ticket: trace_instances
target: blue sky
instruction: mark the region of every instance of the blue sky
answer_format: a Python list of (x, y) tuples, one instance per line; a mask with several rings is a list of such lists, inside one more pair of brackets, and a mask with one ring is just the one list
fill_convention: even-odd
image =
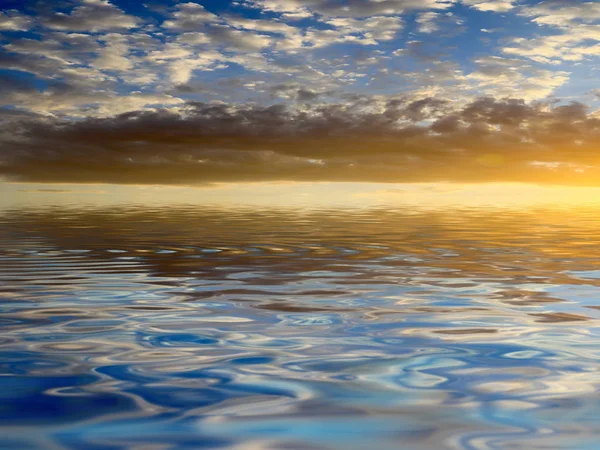
[[(589, 2), (482, 0), (447, 1), (439, 0), (333, 1), (213, 1), (191, 2), (156, 1), (148, 2), (89, 0), (57, 2), (9, 2), (1, 17), (4, 57), (1, 63), (3, 79), (31, 83), (39, 90), (57, 83), (71, 90), (57, 92), (47, 89), (44, 103), (17, 92), (7, 98), (15, 107), (46, 114), (73, 116), (108, 115), (135, 106), (176, 105), (186, 100), (277, 103), (296, 99), (295, 88), (303, 89), (327, 100), (351, 93), (391, 95), (419, 91), (467, 99), (474, 95), (507, 96), (529, 100), (556, 97), (593, 101), (594, 79), (588, 75), (597, 68), (597, 22), (600, 17), (600, 4)], [(553, 35), (562, 43), (558, 48), (548, 47)], [(126, 105), (119, 96), (132, 96)]]
[[(398, 138), (399, 132), (441, 124), (427, 133), (436, 138), (452, 122), (474, 130), (469, 107), (486, 98), (500, 111), (503, 103), (517, 102), (537, 119), (561, 106), (576, 102), (577, 108), (557, 110), (576, 114), (563, 120), (576, 121), (583, 110), (587, 121), (582, 130), (594, 129), (598, 95), (597, 76), (600, 47), (600, 3), (595, 1), (563, 0), (299, 0), (176, 1), (70, 0), (53, 2), (4, 0), (0, 23), (3, 50), (0, 56), (0, 88), (5, 106), (0, 111), (5, 130), (20, 130), (20, 139), (4, 135), (8, 156), (0, 160), (0, 173), (9, 178), (28, 179), (23, 173), (6, 167), (23, 163), (24, 154), (33, 159), (41, 135), (37, 124), (51, 134), (68, 127), (83, 127), (83, 122), (116, 127), (109, 121), (126, 113), (146, 118), (151, 114), (175, 115), (193, 129), (200, 113), (205, 133), (191, 141), (187, 130), (188, 150), (170, 150), (168, 155), (229, 164), (233, 148), (206, 142), (206, 132), (226, 135), (223, 118), (204, 121), (216, 104), (246, 139), (265, 106), (282, 107), (289, 122), (278, 126), (314, 135), (316, 128), (344, 135), (344, 127), (366, 134), (366, 116), (390, 117), (383, 132)], [(588, 154), (581, 161), (564, 155), (529, 161), (531, 170), (566, 167), (586, 171), (592, 165)], [(549, 143), (534, 136), (542, 130), (523, 132), (525, 126), (536, 121), (521, 118), (520, 135), (502, 136), (507, 142), (536, 143), (538, 150)], [(255, 153), (253, 161), (277, 160), (280, 150), (261, 143), (262, 156)], [(291, 155), (324, 167), (332, 167), (331, 162), (318, 153)], [(489, 130), (514, 133), (515, 129), (490, 118)], [(569, 137), (571, 145), (595, 144), (595, 136)], [(148, 146), (144, 158), (155, 162), (168, 157)], [(56, 144), (55, 157), (69, 162), (78, 152), (62, 154), (61, 144)], [(355, 166), (364, 162), (346, 155), (336, 163)], [(123, 137), (96, 150), (100, 159)], [(138, 162), (139, 150), (122, 157), (123, 161)], [(462, 148), (454, 135), (449, 152)], [(560, 152), (564, 151), (564, 138), (560, 136)], [(407, 106), (402, 114), (397, 112), (400, 104)], [(401, 158), (414, 160), (414, 152)]]

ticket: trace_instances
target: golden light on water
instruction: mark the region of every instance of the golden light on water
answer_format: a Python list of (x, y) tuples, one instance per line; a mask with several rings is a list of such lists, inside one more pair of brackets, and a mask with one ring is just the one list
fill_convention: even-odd
[(304, 183), (288, 182), (270, 183), (238, 183), (218, 184), (207, 187), (195, 187), (91, 185), (62, 184), (58, 185), (7, 183), (0, 185), (0, 207), (28, 204), (119, 204), (136, 203), (147, 204), (168, 203), (249, 205), (274, 205), (288, 207), (302, 206), (307, 207), (370, 207), (384, 204), (397, 205), (412, 205), (424, 207), (450, 206), (481, 207), (512, 207), (516, 208), (538, 206), (600, 206), (600, 187), (551, 186), (517, 183), (461, 184), (453, 183), (423, 183), (405, 184), (371, 183)]
[[(3, 336), (7, 352), (21, 358), (10, 366), (26, 387), (6, 402), (16, 418), (21, 411), (37, 420), (46, 411), (21, 407), (31, 391), (53, 406), (75, 401), (67, 410), (95, 417), (101, 439), (123, 440), (122, 428), (141, 442), (168, 441), (183, 431), (160, 422), (166, 407), (199, 424), (190, 434), (236, 440), (228, 449), (254, 448), (251, 439), (269, 440), (274, 429), (297, 448), (329, 448), (301, 443), (331, 443), (331, 430), (360, 430), (357, 446), (344, 445), (344, 450), (398, 449), (398, 430), (427, 430), (414, 435), (415, 449), (452, 449), (491, 448), (500, 439), (512, 448), (542, 448), (548, 444), (546, 429), (561, 448), (592, 449), (593, 429), (585, 421), (596, 414), (599, 379), (600, 261), (599, 257), (600, 189), (506, 184), (439, 184), (268, 183), (213, 186), (209, 188), (95, 185), (4, 185), (0, 213), (0, 295), (8, 307), (0, 318), (7, 326)], [(100, 407), (109, 394), (137, 399), (129, 413), (138, 426), (123, 425), (123, 401), (106, 410)], [(81, 396), (64, 395), (64, 389), (47, 389), (48, 383), (67, 376), (82, 377)], [(12, 427), (7, 431), (11, 439), (28, 439), (29, 427)], [(70, 425), (88, 439), (90, 421)], [(55, 407), (50, 426), (64, 427)], [(49, 435), (35, 448), (53, 448)], [(163, 435), (154, 433), (158, 423), (167, 429)], [(106, 374), (108, 382), (98, 382), (95, 374)], [(465, 445), (444, 446), (450, 439)]]

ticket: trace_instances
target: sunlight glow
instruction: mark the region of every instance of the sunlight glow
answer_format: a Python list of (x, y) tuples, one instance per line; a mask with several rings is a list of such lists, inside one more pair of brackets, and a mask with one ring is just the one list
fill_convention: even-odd
[(412, 205), (423, 207), (455, 206), (460, 207), (507, 207), (521, 208), (547, 205), (568, 206), (600, 206), (600, 187), (551, 186), (515, 183), (466, 184), (442, 183), (389, 184), (385, 183), (306, 183), (283, 182), (279, 183), (253, 183), (217, 184), (210, 187), (113, 185), (41, 184), (6, 183), (0, 185), (0, 208), (26, 204), (65, 205), (75, 203), (95, 205), (114, 204), (218, 204), (255, 206), (304, 207), (326, 208), (331, 207), (346, 207), (361, 208), (382, 205)]

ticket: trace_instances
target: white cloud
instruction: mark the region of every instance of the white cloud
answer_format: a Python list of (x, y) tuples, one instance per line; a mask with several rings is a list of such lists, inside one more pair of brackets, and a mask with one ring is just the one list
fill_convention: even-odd
[(109, 116), (121, 114), (130, 111), (134, 111), (150, 107), (158, 107), (180, 105), (184, 103), (184, 100), (170, 95), (149, 93), (136, 93), (124, 96), (111, 96), (105, 99), (98, 100), (95, 114), (101, 116)]
[[(29, 72), (53, 83), (65, 83), (65, 89), (48, 89), (38, 101), (19, 99), (20, 106), (40, 112), (75, 115), (96, 115), (118, 110), (116, 103), (150, 109), (149, 96), (180, 92), (192, 99), (252, 100), (259, 102), (282, 98), (291, 102), (308, 101), (325, 92), (337, 92), (331, 97), (374, 89), (394, 95), (399, 94), (465, 100), (477, 95), (514, 96), (530, 100), (546, 97), (569, 80), (570, 73), (539, 68), (539, 63), (577, 62), (600, 53), (600, 26), (589, 22), (600, 16), (600, 4), (589, 3), (567, 4), (556, 0), (517, 8), (518, 0), (240, 0), (223, 14), (213, 13), (197, 2), (187, 1), (162, 10), (165, 19), (162, 24), (130, 15), (109, 0), (75, 0), (76, 7), (33, 19), (13, 11), (0, 12), (0, 30), (24, 29), (35, 26), (39, 36), (24, 38), (7, 33), (6, 53), (0, 56), (0, 67)], [(528, 18), (550, 34), (502, 41), (501, 57), (478, 58), (474, 69), (467, 69), (463, 58), (451, 60), (461, 41), (453, 39), (463, 21), (447, 8), (459, 3), (479, 11), (512, 12)], [(259, 9), (252, 14), (261, 18), (234, 16), (232, 12), (244, 7)], [(416, 27), (408, 30), (408, 40), (401, 33), (414, 16)], [(143, 91), (130, 94), (134, 99), (130, 105), (125, 100), (127, 90)], [(293, 85), (293, 89), (276, 91), (272, 87)], [(483, 45), (488, 45), (497, 36), (490, 36)], [(415, 30), (423, 34), (415, 38)]]
[(177, 35), (176, 40), (178, 43), (187, 44), (194, 46), (211, 43), (211, 38), (205, 34), (207, 33), (199, 32), (188, 32)]
[(33, 21), (31, 17), (20, 14), (17, 10), (10, 10), (4, 12), (0, 11), (0, 31), (25, 31), (29, 29), (32, 25)]
[(422, 33), (432, 33), (438, 30), (440, 28), (436, 22), (439, 16), (439, 13), (433, 12), (427, 12), (417, 15), (416, 22), (419, 26), (418, 31)]
[(128, 58), (129, 48), (126, 36), (118, 34), (108, 34), (101, 38), (101, 41), (105, 42), (105, 46), (100, 51), (100, 55), (93, 63), (95, 67), (104, 70), (110, 70), (123, 71), (130, 70), (133, 66), (132, 61)]
[(50, 90), (42, 95), (36, 95), (18, 94), (12, 99), (15, 105), (43, 115), (50, 115), (80, 117), (87, 117), (94, 116), (99, 117), (116, 115), (149, 107), (169, 106), (183, 104), (184, 100), (170, 95), (151, 93), (133, 93), (126, 95), (121, 95), (108, 91), (92, 91), (79, 89)]
[(83, 63), (90, 53), (94, 53), (98, 51), (100, 47), (97, 41), (91, 36), (85, 34), (75, 33), (50, 32), (43, 34), (41, 39), (37, 39), (23, 38), (15, 39), (4, 47), (8, 51), (25, 55), (37, 55), (46, 58), (56, 60), (66, 65), (79, 64)]
[[(153, 61), (161, 61), (186, 58), (192, 54), (191, 50), (188, 49), (179, 44), (175, 43), (167, 43), (161, 48), (147, 53), (146, 59)], [(202, 41), (207, 43), (208, 41)]]
[[(337, 38), (339, 41), (348, 40), (355, 40), (348, 37), (354, 35), (371, 43), (374, 41), (388, 41), (394, 39), (399, 31), (403, 28), (403, 22), (401, 18), (396, 16), (373, 16), (365, 19), (343, 18), (334, 18), (326, 21), (327, 24), (334, 26), (342, 39)], [(347, 37), (344, 39), (343, 36)]]
[(284, 18), (290, 19), (310, 17), (317, 14), (327, 17), (366, 17), (376, 15), (398, 15), (412, 10), (447, 9), (454, 4), (456, 0), (383, 0), (340, 2), (336, 0), (246, 0), (245, 4), (267, 11), (282, 14)]
[(227, 60), (222, 54), (213, 50), (211, 51), (206, 51), (188, 58), (176, 59), (169, 63), (168, 68), (169, 77), (172, 83), (177, 84), (182, 84), (187, 83), (190, 79), (194, 70), (198, 70), (211, 71), (218, 67), (221, 62)]
[(123, 29), (129, 29), (137, 27), (141, 21), (136, 17), (126, 14), (107, 0), (80, 0), (80, 5), (75, 8), (68, 14), (60, 12), (56, 13), (42, 21), (45, 26), (55, 29), (76, 31), (95, 32), (106, 30)]
[(236, 51), (259, 51), (271, 45), (273, 41), (272, 36), (234, 29), (224, 25), (214, 25), (205, 31), (210, 40), (213, 45), (219, 46), (223, 45), (228, 49)]
[(553, 2), (547, 3), (542, 3), (522, 9), (520, 13), (521, 15), (533, 18), (532, 22), (542, 25), (546, 25), (564, 27), (568, 27), (580, 22), (585, 23), (592, 23), (600, 19), (600, 3), (594, 2), (588, 2), (582, 3), (574, 2), (570, 4), (565, 2), (557, 3)]
[[(558, 63), (562, 61), (580, 61), (589, 56), (594, 56), (600, 54), (598, 44), (592, 44), (590, 42), (600, 42), (600, 25), (579, 25), (575, 27), (562, 28), (562, 33), (542, 36), (533, 39), (517, 38), (513, 39), (513, 45), (502, 49), (507, 54), (527, 57), (535, 61), (546, 63)], [(584, 42), (589, 42), (590, 44), (584, 44)]]
[(515, 8), (515, 0), (462, 0), (462, 3), (473, 8), (481, 11), (498, 12), (507, 12)]
[(162, 25), (163, 27), (171, 30), (186, 31), (196, 31), (208, 23), (217, 23), (221, 21), (219, 17), (208, 11), (200, 4), (192, 2), (178, 4), (177, 10), (173, 15), (173, 19), (165, 21)]
[(565, 84), (569, 79), (569, 73), (564, 71), (553, 71), (537, 68), (521, 59), (505, 58), (490, 56), (476, 59), (477, 69), (465, 77), (472, 83), (477, 92), (501, 98), (505, 97), (522, 98), (528, 101), (546, 97), (553, 93), (555, 89)]
[(278, 21), (257, 19), (251, 19), (240, 17), (233, 17), (229, 16), (224, 19), (233, 27), (247, 30), (251, 30), (260, 32), (273, 33), (287, 36), (288, 35), (292, 35), (298, 33), (300, 29)]
[(504, 53), (526, 57), (541, 63), (558, 64), (565, 61), (581, 61), (588, 57), (600, 55), (600, 25), (596, 22), (600, 21), (600, 3), (594, 2), (575, 3), (554, 2), (542, 2), (532, 6), (521, 8), (519, 15), (530, 18), (531, 21), (546, 30), (551, 30), (551, 34), (543, 35), (532, 39), (516, 38), (512, 40), (514, 45), (504, 48)]

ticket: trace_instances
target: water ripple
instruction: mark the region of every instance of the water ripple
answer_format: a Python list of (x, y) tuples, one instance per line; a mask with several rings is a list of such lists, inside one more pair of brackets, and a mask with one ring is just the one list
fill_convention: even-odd
[(55, 207), (0, 212), (0, 432), (0, 449), (181, 449), (212, 448), (249, 449), (493, 449), (596, 449), (600, 377), (600, 300), (599, 211), (594, 209), (563, 212), (471, 209), (450, 211), (386, 209), (340, 210), (258, 210), (181, 207), (148, 208), (134, 205), (113, 210)]

